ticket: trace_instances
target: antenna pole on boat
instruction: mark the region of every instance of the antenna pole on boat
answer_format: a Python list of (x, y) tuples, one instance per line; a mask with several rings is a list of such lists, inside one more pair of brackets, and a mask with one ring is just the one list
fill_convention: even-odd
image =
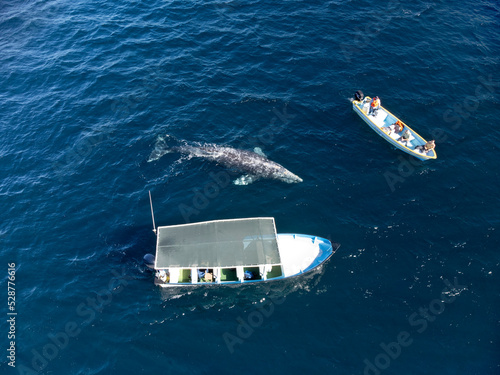
[(149, 195), (151, 211), (153, 224), (153, 231), (156, 235), (156, 229), (154, 217), (153, 207), (152, 202), (151, 193), (149, 190)]

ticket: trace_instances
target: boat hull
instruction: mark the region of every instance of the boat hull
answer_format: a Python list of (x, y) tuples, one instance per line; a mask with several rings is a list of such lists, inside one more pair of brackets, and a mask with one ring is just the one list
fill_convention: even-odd
[[(227, 267), (214, 267), (209, 270), (214, 279), (208, 282), (197, 275), (200, 268), (189, 268), (179, 269), (172, 267), (168, 269), (168, 278), (161, 279), (157, 273), (155, 277), (155, 284), (161, 287), (208, 287), (230, 285), (238, 285), (268, 282), (299, 276), (314, 270), (326, 262), (341, 245), (333, 243), (328, 240), (320, 237), (301, 234), (277, 234), (281, 264), (268, 264)], [(245, 279), (245, 271), (250, 271), (256, 276), (251, 279)]]
[(357, 100), (353, 100), (352, 105), (354, 110), (376, 133), (387, 141), (396, 148), (421, 160), (437, 159), (437, 155), (435, 149), (428, 152), (421, 152), (416, 147), (425, 145), (428, 142), (416, 132), (403, 122), (405, 129), (410, 129), (411, 137), (409, 142), (398, 141), (402, 134), (398, 133), (389, 134), (384, 129), (395, 123), (397, 120), (402, 121), (391, 113), (381, 105), (375, 117), (368, 114), (371, 97), (366, 97), (363, 101)]

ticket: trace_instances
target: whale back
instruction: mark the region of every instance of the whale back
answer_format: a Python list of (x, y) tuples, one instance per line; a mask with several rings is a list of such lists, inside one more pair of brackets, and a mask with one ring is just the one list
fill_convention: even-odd
[(301, 178), (291, 172), (281, 165), (269, 159), (262, 154), (251, 151), (213, 144), (206, 144), (199, 146), (185, 144), (178, 146), (169, 146), (165, 140), (161, 137), (158, 141), (148, 161), (156, 160), (167, 153), (176, 152), (187, 155), (190, 157), (198, 157), (213, 161), (227, 168), (245, 173), (249, 182), (260, 178), (276, 179), (289, 183), (303, 182)]

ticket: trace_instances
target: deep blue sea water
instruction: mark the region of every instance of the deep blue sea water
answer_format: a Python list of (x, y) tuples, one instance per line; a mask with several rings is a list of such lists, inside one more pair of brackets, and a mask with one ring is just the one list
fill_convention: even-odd
[[(321, 374), (500, 374), (500, 261), (499, 132), (500, 102), (500, 5), (496, 0), (384, 2), (360, 1), (161, 1), (7, 0), (0, 3), (0, 236), (0, 276), (3, 284), (0, 332), (2, 374)], [(312, 233), (343, 244), (331, 260), (316, 272), (303, 278), (240, 288), (158, 290), (141, 260), (145, 253), (155, 252), (148, 193), (152, 193), (157, 226), (236, 217), (275, 216), (278, 232)], [(169, 154), (152, 163), (147, 162), (158, 138), (167, 134), (189, 142), (214, 143), (249, 150), (259, 146), (268, 156), (305, 180), (297, 185), (263, 179), (247, 186), (228, 185), (211, 192), (212, 175), (225, 169), (211, 162)], [(438, 159), (421, 162), (395, 149), (379, 137), (353, 112), (349, 101), (357, 89), (381, 97), (382, 103), (426, 138), (436, 138)], [(15, 263), (15, 326), (8, 322), (8, 263)], [(8, 364), (10, 340), (15, 342), (15, 369)], [(16, 338), (7, 338), (12, 325)]]

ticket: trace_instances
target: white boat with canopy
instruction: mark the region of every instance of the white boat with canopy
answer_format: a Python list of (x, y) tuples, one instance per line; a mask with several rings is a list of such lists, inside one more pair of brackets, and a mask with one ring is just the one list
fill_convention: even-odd
[(156, 253), (154, 257), (150, 254), (144, 257), (146, 264), (155, 271), (155, 284), (162, 287), (208, 285), (230, 285), (251, 283), (282, 279), (303, 274), (314, 269), (330, 258), (340, 245), (332, 244), (329, 240), (320, 237), (300, 234), (277, 234), (274, 218), (263, 217), (242, 219), (218, 220), (188, 224), (157, 227), (157, 236)]

